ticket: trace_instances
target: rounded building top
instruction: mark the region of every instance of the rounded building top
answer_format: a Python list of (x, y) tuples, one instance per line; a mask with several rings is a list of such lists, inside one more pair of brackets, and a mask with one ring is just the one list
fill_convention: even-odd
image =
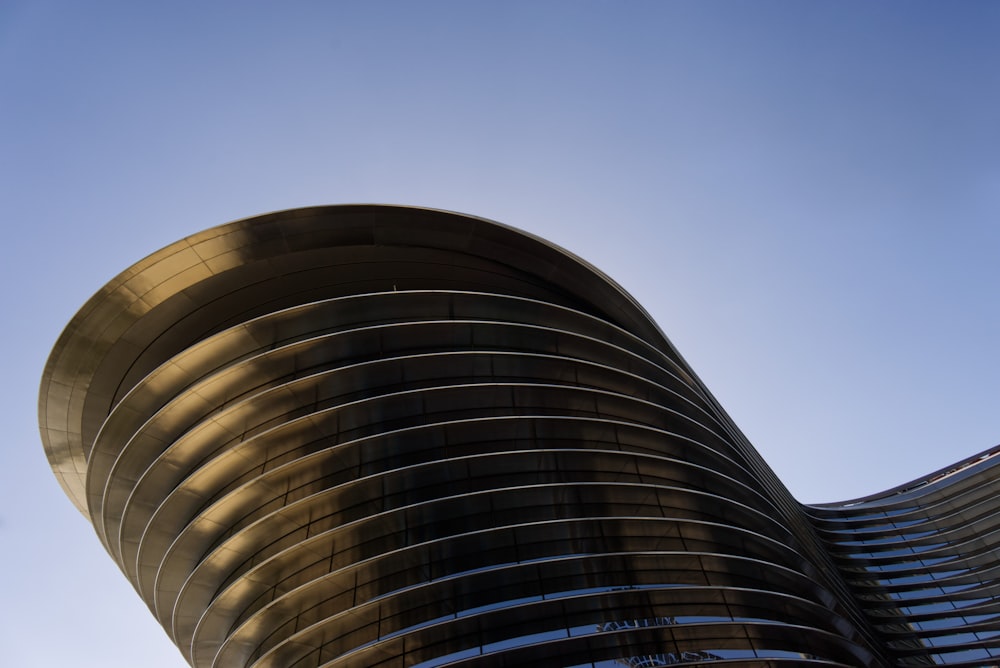
[(586, 312), (621, 327), (677, 359), (675, 352), (652, 320), (630, 295), (600, 271), (564, 249), (517, 229), (485, 219), (445, 211), (390, 205), (338, 205), (286, 210), (237, 221), (187, 237), (148, 256), (111, 280), (80, 309), (60, 336), (46, 364), (40, 389), (39, 412), (41, 435), (49, 462), (65, 491), (81, 511), (87, 513), (86, 474), (90, 449), (110, 411), (136, 384), (173, 356), (206, 338), (258, 316), (322, 299), (365, 293), (439, 289), (481, 291), (538, 299)]

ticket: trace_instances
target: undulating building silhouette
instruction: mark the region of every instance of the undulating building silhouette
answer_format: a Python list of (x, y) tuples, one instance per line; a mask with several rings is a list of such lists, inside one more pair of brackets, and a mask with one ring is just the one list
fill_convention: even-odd
[(418, 208), (354, 205), (291, 210), (239, 221), (189, 237), (149, 256), (112, 280), (73, 317), (51, 354), (41, 386), (40, 417), (45, 451), (62, 486), (188, 661), (198, 668), (258, 668), (486, 666), (647, 666), (722, 664), (778, 666), (990, 665), (1000, 657), (998, 473), (993, 450), (914, 484), (850, 503), (805, 507), (796, 502), (639, 305), (614, 282), (572, 254), (527, 233), (479, 218)]

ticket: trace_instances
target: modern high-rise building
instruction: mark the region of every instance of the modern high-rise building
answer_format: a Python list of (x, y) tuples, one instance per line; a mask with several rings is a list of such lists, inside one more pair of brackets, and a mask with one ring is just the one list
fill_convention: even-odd
[(857, 501), (809, 508), (796, 502), (640, 306), (614, 282), (577, 257), (530, 234), (483, 219), (418, 208), (357, 205), (290, 210), (213, 228), (160, 250), (120, 274), (86, 303), (59, 338), (44, 372), (40, 401), (41, 433), (54, 473), (117, 563), (193, 667), (226, 668), (735, 665), (754, 666), (832, 666), (991, 665), (1000, 660), (998, 448), (909, 485)]

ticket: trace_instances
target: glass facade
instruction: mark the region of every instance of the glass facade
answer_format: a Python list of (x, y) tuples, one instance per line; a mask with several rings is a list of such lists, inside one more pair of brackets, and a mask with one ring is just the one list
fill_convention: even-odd
[(214, 228), (156, 252), (112, 280), (79, 311), (55, 346), (44, 373), (39, 407), (43, 442), (58, 480), (185, 657), (195, 667), (666, 666), (726, 662), (752, 666), (984, 665), (1000, 648), (992, 591), (994, 514), (988, 457), (940, 474), (937, 481), (846, 504), (806, 508), (796, 502), (640, 306), (600, 271), (543, 240), (491, 221), (441, 211), (389, 206), (337, 206), (279, 212)]

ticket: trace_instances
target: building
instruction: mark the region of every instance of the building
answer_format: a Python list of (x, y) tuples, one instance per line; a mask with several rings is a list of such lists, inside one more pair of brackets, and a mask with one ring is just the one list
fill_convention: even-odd
[(290, 210), (213, 228), (160, 250), (120, 274), (83, 306), (57, 342), (44, 372), (40, 400), (42, 439), (57, 479), (187, 659), (195, 667), (652, 666), (729, 662), (748, 666), (984, 665), (1000, 655), (995, 450), (913, 485), (846, 504), (806, 508), (796, 502), (640, 306), (614, 282), (580, 259), (536, 237), (484, 219), (417, 208), (357, 205)]

